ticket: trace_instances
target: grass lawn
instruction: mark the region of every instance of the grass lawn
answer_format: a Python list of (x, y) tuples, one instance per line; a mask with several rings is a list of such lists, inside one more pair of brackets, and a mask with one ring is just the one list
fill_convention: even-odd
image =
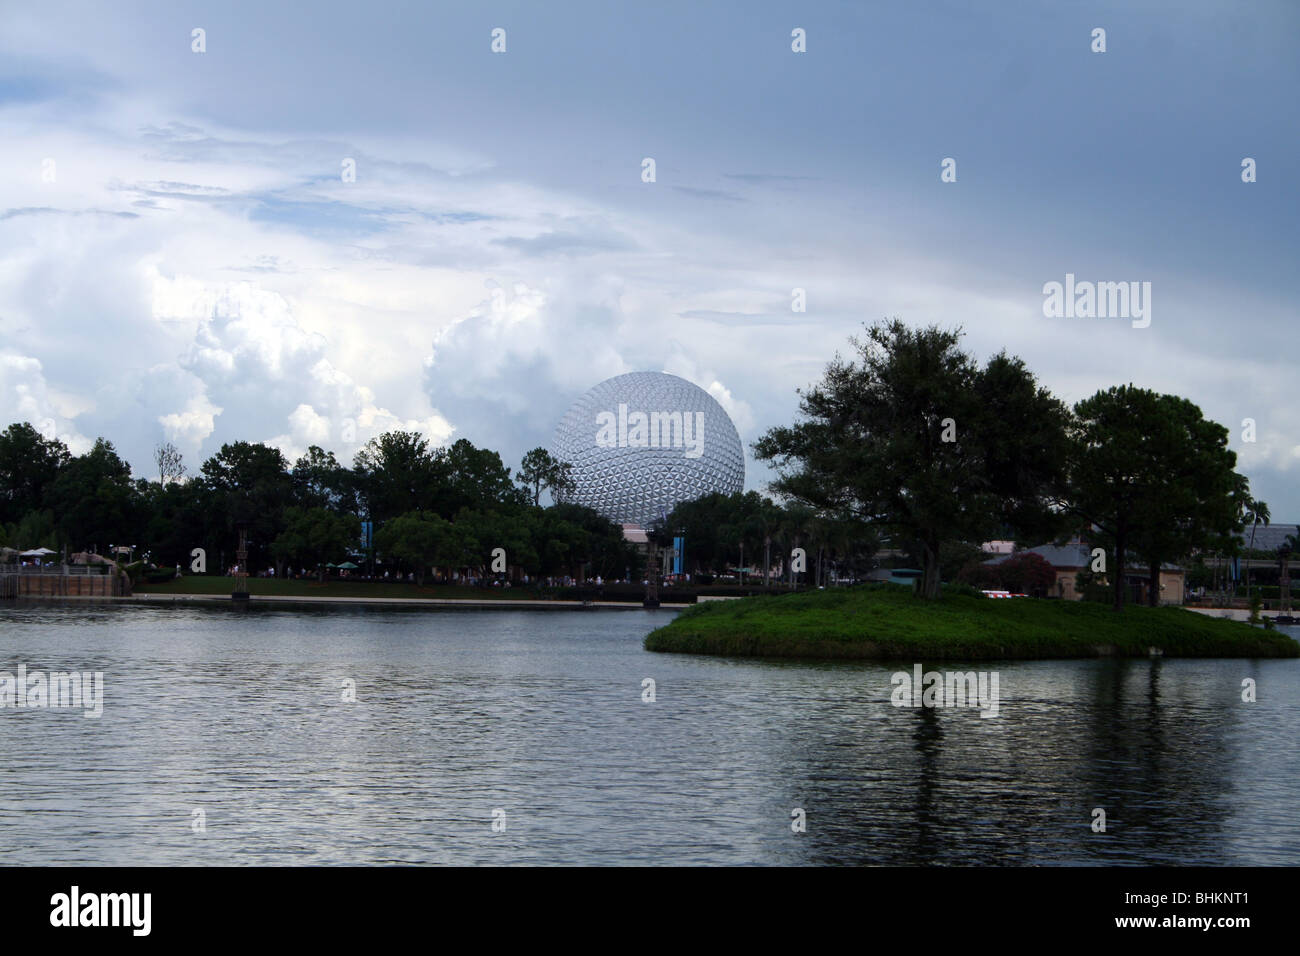
[(1170, 657), (1300, 657), (1300, 642), (1282, 634), (1173, 607), (1128, 607), (1118, 615), (1110, 606), (1087, 602), (1024, 598), (999, 600), (949, 593), (933, 603), (914, 598), (908, 589), (885, 584), (700, 604), (689, 608), (645, 639), (646, 650), (738, 656), (868, 659), (1019, 659), (1115, 656), (1146, 657), (1154, 646)]
[[(427, 585), (423, 587), (404, 582), (374, 582), (331, 580), (322, 584), (314, 579), (291, 580), (249, 577), (248, 590), (251, 595), (298, 597), (304, 596), (319, 597), (422, 598), (475, 600), (537, 600), (547, 598), (547, 593), (530, 587), (484, 588), (450, 585)], [(193, 575), (159, 584), (142, 583), (132, 589), (136, 593), (161, 594), (230, 594), (234, 589), (234, 577)]]

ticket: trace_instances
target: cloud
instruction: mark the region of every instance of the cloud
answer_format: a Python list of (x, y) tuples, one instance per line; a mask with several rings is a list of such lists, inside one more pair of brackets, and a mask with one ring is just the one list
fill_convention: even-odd
[(737, 194), (721, 190), (686, 186), (676, 185), (671, 187), (677, 191), (695, 198), (707, 200), (731, 202), (745, 202), (745, 198)]
[(179, 445), (181, 449), (196, 452), (203, 442), (214, 430), (216, 416), (221, 414), (222, 409), (209, 401), (205, 395), (199, 395), (188, 400), (183, 410), (159, 416), (157, 420), (163, 427), (167, 439)]
[(73, 454), (81, 454), (89, 450), (93, 443), (78, 431), (66, 411), (65, 402), (52, 393), (45, 380), (42, 364), (38, 359), (6, 349), (0, 352), (0, 406), (8, 410), (9, 418), (0, 427), (6, 427), (11, 422), (30, 422), (45, 438), (61, 440)]
[(569, 255), (591, 255), (599, 253), (629, 251), (635, 249), (636, 245), (632, 240), (605, 227), (595, 229), (590, 232), (570, 231), (552, 231), (531, 238), (510, 237), (494, 239), (492, 243), (528, 256)]
[[(286, 297), (246, 281), (211, 287), (188, 276), (157, 280), (154, 297), (155, 317), (162, 319), (192, 319), (198, 321), (191, 346), (178, 365), (200, 385), (183, 410), (164, 415), (159, 421), (173, 433), (201, 441), (218, 430), (218, 415), (222, 440), (260, 440), (280, 448), (292, 459), (316, 444), (340, 452), (346, 460), (370, 439), (390, 429), (416, 430), (438, 445), (449, 439), (455, 428), (436, 411), (422, 418), (398, 415), (376, 403), (374, 390), (357, 382), (330, 359), (328, 337), (303, 328)], [(268, 436), (267, 428), (279, 422), (288, 430)]]
[(797, 183), (812, 182), (818, 181), (819, 177), (798, 175), (724, 173), (724, 178), (740, 181), (753, 185), (764, 185), (788, 188)]
[[(1297, 248), (1285, 166), (1247, 187), (1236, 176), (1242, 128), (1253, 129), (1249, 152), (1286, 157), (1295, 104), (1284, 98), (1295, 60), (1278, 16), (1250, 20), (1240, 43), (1214, 49), (1214, 69), (1179, 73), (1181, 51), (1205, 32), (1199, 19), (1173, 25), (1136, 11), (1124, 31), (1172, 38), (1151, 48), (1141, 70), (1181, 77), (1157, 112), (1124, 110), (1142, 77), (1127, 67), (1088, 86), (1088, 109), (1123, 119), (1116, 130), (1179, 162), (1137, 163), (1095, 145), (1061, 159), (1073, 114), (1039, 108), (1078, 85), (1067, 16), (1043, 27), (994, 14), (988, 24), (1018, 49), (1047, 37), (1052, 52), (1016, 83), (994, 129), (980, 107), (1005, 87), (1005, 65), (972, 52), (964, 24), (881, 49), (872, 76), (911, 77), (902, 86), (868, 82), (844, 41), (854, 30), (820, 34), (830, 56), (790, 57), (757, 19), (710, 11), (685, 41), (669, 19), (604, 17), (594, 33), (612, 38), (617, 70), (590, 49), (539, 70), (539, 60), (593, 32), (581, 13), (541, 18), (511, 56), (487, 59), (481, 44), (393, 44), (391, 23), (327, 8), (315, 21), (322, 43), (294, 43), (295, 19), (233, 0), (209, 26), (210, 53), (196, 57), (167, 18), (77, 5), (75, 17), (36, 4), (5, 14), (0, 104), (0, 272), (0, 340), (9, 345), (3, 411), (51, 419), (59, 432), (108, 436), (137, 464), (168, 435), (199, 456), (232, 439), (276, 441), (292, 451), (322, 440), (344, 457), (371, 434), (395, 426), (498, 448), (508, 457), (543, 443), (570, 401), (605, 377), (634, 369), (671, 369), (716, 394), (747, 440), (794, 415), (796, 387), (812, 382), (864, 321), (897, 314), (911, 324), (964, 325), (967, 347), (983, 356), (1004, 346), (1025, 357), (1046, 384), (1070, 401), (1125, 380), (1189, 396), (1221, 421), (1259, 420), (1259, 443), (1240, 448), (1242, 465), (1283, 511), (1298, 508), (1285, 346), (1295, 307), (1284, 278)], [(1085, 277), (1154, 279), (1157, 312), (1149, 331), (1044, 321), (1038, 289), (1069, 271)], [(410, 9), (407, 36), (472, 36), (476, 13)], [(1225, 77), (1253, 83), (1263, 93), (1221, 110)], [(881, 35), (912, 36), (919, 22), (902, 8), (886, 16)], [(960, 184), (940, 184), (937, 163), (960, 145)], [(661, 183), (640, 183), (638, 159), (658, 155)], [(807, 289), (808, 312), (790, 313), (791, 288)], [(58, 182), (41, 181), (45, 157), (57, 159)], [(691, 56), (664, 58), (666, 47), (693, 43)], [(340, 180), (343, 159), (356, 160), (356, 182)], [(736, 42), (708, 46), (720, 29)]]

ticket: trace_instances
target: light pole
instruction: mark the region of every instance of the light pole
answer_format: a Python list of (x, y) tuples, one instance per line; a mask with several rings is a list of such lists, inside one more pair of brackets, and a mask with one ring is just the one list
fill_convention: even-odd
[(239, 542), (236, 554), (237, 564), (235, 573), (234, 588), (231, 599), (237, 602), (249, 600), (247, 581), (247, 542), (246, 538), (247, 526), (240, 523), (239, 530)]

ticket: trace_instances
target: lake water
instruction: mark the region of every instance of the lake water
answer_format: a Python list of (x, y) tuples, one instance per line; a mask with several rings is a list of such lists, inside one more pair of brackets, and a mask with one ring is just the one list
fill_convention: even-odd
[[(1017, 662), (971, 665), (999, 673), (1000, 716), (984, 720), (972, 709), (905, 709), (892, 706), (890, 674), (911, 665), (815, 664), (726, 660), (646, 653), (641, 639), (673, 612), (440, 611), (362, 608), (22, 604), (0, 606), (0, 669), (103, 671), (105, 686), (103, 717), (86, 720), (80, 710), (0, 709), (0, 865), (31, 864), (1067, 864), (1298, 864), (1300, 852), (1300, 661), (1209, 660)], [(1257, 703), (1241, 702), (1242, 679), (1257, 681)], [(1094, 807), (1106, 811), (1106, 833), (1091, 831)], [(790, 828), (795, 808), (806, 813), (806, 833)], [(642, 702), (644, 678), (655, 680), (655, 702)], [(348, 680), (355, 681), (356, 703), (342, 701)]]

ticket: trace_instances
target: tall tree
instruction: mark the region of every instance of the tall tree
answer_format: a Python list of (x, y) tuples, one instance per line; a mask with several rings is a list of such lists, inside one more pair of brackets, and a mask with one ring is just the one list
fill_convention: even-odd
[(326, 563), (337, 563), (346, 557), (350, 549), (358, 544), (360, 533), (360, 521), (353, 515), (339, 515), (322, 507), (308, 509), (292, 506), (285, 510), (285, 528), (272, 542), (270, 550), (278, 563), (297, 562), (316, 568), (320, 580), (324, 580)]
[(425, 574), (429, 566), (438, 563), (456, 563), (463, 548), (459, 540), (459, 533), (450, 522), (431, 512), (413, 511), (390, 519), (375, 536), (375, 547), (386, 559), (398, 561), (415, 571), (418, 586), (423, 586)]
[(538, 447), (526, 453), (523, 457), (518, 474), (518, 478), (531, 495), (534, 505), (539, 505), (541, 493), (544, 489), (550, 491), (554, 500), (558, 502), (573, 491), (575, 485), (572, 476), (572, 465), (555, 458), (546, 448)]
[(499, 453), (491, 450), (478, 448), (466, 439), (460, 439), (447, 448), (439, 449), (434, 455), (444, 479), (437, 488), (436, 511), (445, 516), (453, 516), (463, 509), (480, 510), (498, 510), (501, 506), (512, 507), (523, 504), (523, 496), (512, 480), (510, 469), (503, 463)]
[(402, 514), (431, 508), (439, 486), (446, 482), (447, 466), (430, 452), (428, 441), (417, 432), (391, 431), (372, 439), (354, 458), (354, 471), (367, 513), (378, 526)]
[(94, 544), (102, 553), (111, 544), (138, 544), (127, 540), (137, 528), (137, 497), (128, 464), (119, 457), (110, 441), (99, 437), (87, 453), (72, 459), (60, 470), (47, 495), (47, 501), (56, 515), (63, 539), (74, 552)]
[(183, 462), (183, 455), (171, 441), (159, 444), (155, 447), (153, 459), (158, 470), (160, 485), (166, 485), (170, 482), (176, 482), (183, 478), (187, 469)]
[(255, 565), (269, 558), (271, 544), (284, 528), (285, 510), (291, 502), (292, 484), (285, 458), (278, 449), (258, 443), (240, 441), (226, 444), (200, 467), (203, 479), (211, 491), (210, 506), (217, 510), (212, 520), (224, 523), (224, 549), (228, 554), (234, 550), (236, 529), (247, 528), (249, 547), (249, 565)]
[(1261, 522), (1267, 529), (1271, 519), (1271, 512), (1268, 504), (1262, 500), (1251, 498), (1246, 505), (1244, 519), (1251, 527), (1251, 533), (1246, 558), (1246, 596), (1249, 603), (1251, 592), (1251, 554), (1257, 529)]
[(1113, 578), (1114, 607), (1119, 611), (1124, 603), (1126, 566), (1131, 553), (1138, 555), (1148, 568), (1148, 600), (1158, 604), (1160, 566), (1222, 539), (1233, 531), (1246, 489), (1245, 480), (1234, 472), (1235, 454), (1227, 449), (1227, 430), (1204, 419), (1199, 408), (1187, 400), (1128, 385), (1103, 390), (1076, 405), (1070, 496), (1071, 509), (1095, 527), (1102, 542), (1111, 546), (1108, 576)]
[(0, 522), (9, 523), (19, 521), (27, 512), (41, 510), (44, 506), (44, 495), (53, 483), (59, 470), (72, 458), (69, 451), (61, 441), (45, 438), (29, 422), (10, 424), (0, 435)]
[(353, 512), (356, 506), (353, 496), (354, 483), (348, 470), (338, 462), (333, 452), (328, 452), (313, 444), (295, 463), (291, 472), (294, 499), (299, 507), (310, 509), (325, 509), (337, 512)]
[(1132, 541), (1134, 553), (1145, 561), (1148, 571), (1148, 603), (1155, 607), (1159, 602), (1159, 577), (1162, 564), (1176, 562), (1208, 546), (1211, 540), (1240, 531), (1250, 497), (1247, 479), (1235, 472), (1236, 454), (1228, 448), (1229, 434), (1226, 427), (1205, 419), (1196, 404), (1175, 395), (1158, 395), (1155, 418), (1147, 422), (1145, 481), (1150, 496), (1140, 504)]
[(757, 457), (774, 463), (780, 476), (772, 488), (783, 496), (834, 513), (847, 514), (869, 522), (895, 539), (915, 542), (924, 566), (921, 593), (926, 599), (939, 597), (940, 545), (946, 540), (984, 540), (1005, 518), (1036, 527), (1049, 527), (1057, 517), (1053, 507), (1060, 494), (1065, 456), (1066, 408), (1041, 387), (1020, 360), (998, 355), (983, 368), (958, 348), (961, 330), (911, 329), (896, 320), (869, 327), (866, 339), (851, 339), (859, 360), (848, 362), (837, 356), (818, 385), (800, 393), (801, 422), (770, 430), (754, 446)]
[(1112, 581), (1115, 610), (1123, 608), (1126, 559), (1140, 510), (1151, 497), (1147, 424), (1158, 415), (1158, 396), (1154, 392), (1129, 385), (1103, 391), (1075, 405), (1074, 447), (1072, 451), (1070, 500), (1072, 509), (1089, 523), (1113, 552), (1106, 571)]

